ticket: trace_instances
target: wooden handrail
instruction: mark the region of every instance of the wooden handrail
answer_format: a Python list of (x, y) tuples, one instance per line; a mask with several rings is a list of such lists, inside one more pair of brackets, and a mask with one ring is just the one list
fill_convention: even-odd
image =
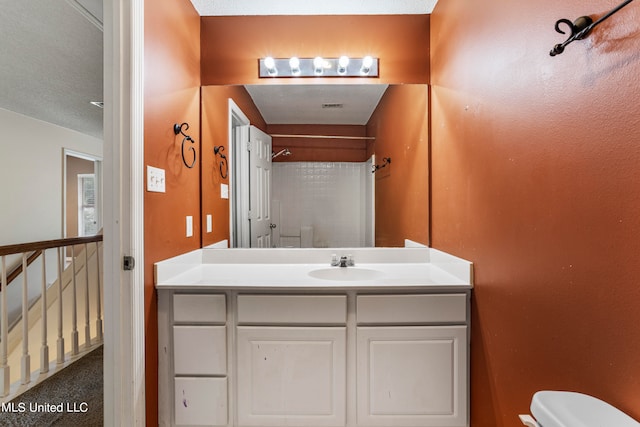
[(103, 241), (103, 235), (94, 235), (96, 236), (82, 237), (78, 237), (50, 240), (19, 244), (0, 246), (0, 256), (16, 254), (27, 252), (50, 249), (54, 248), (70, 246), (83, 244)]
[[(19, 276), (22, 272), (23, 267), (22, 264), (20, 264), (10, 272), (7, 276), (7, 284), (9, 284)], [(31, 254), (27, 259), (27, 266), (31, 265), (42, 253), (42, 250), (38, 250), (31, 253)]]

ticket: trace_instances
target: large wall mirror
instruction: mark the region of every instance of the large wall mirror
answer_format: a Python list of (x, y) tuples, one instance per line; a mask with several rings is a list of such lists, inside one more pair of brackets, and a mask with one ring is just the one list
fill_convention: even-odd
[(389, 85), (367, 84), (284, 84), (262, 84), (241, 86), (203, 86), (202, 93), (202, 242), (204, 247), (225, 240), (233, 247), (337, 247), (404, 246), (407, 239), (428, 245), (429, 237), (429, 149), (428, 86), (423, 84)]

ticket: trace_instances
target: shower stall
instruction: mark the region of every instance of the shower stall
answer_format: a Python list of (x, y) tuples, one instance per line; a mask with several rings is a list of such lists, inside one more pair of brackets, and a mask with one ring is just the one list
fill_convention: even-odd
[(273, 241), (277, 247), (370, 247), (374, 245), (374, 178), (371, 172), (373, 160), (364, 162), (273, 162), (272, 201), (273, 221), (276, 226), (273, 230)]

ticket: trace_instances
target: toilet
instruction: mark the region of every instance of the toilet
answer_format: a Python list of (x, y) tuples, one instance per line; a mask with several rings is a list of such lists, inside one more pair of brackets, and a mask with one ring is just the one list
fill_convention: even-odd
[(560, 391), (538, 391), (533, 396), (530, 408), (532, 415), (520, 415), (521, 422), (528, 427), (640, 427), (640, 423), (611, 405), (592, 396), (576, 392)]

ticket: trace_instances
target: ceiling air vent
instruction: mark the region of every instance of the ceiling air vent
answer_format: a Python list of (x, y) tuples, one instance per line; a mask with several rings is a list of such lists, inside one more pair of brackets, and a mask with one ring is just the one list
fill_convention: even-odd
[(323, 103), (322, 106), (323, 109), (332, 109), (343, 108), (344, 104), (340, 103)]

